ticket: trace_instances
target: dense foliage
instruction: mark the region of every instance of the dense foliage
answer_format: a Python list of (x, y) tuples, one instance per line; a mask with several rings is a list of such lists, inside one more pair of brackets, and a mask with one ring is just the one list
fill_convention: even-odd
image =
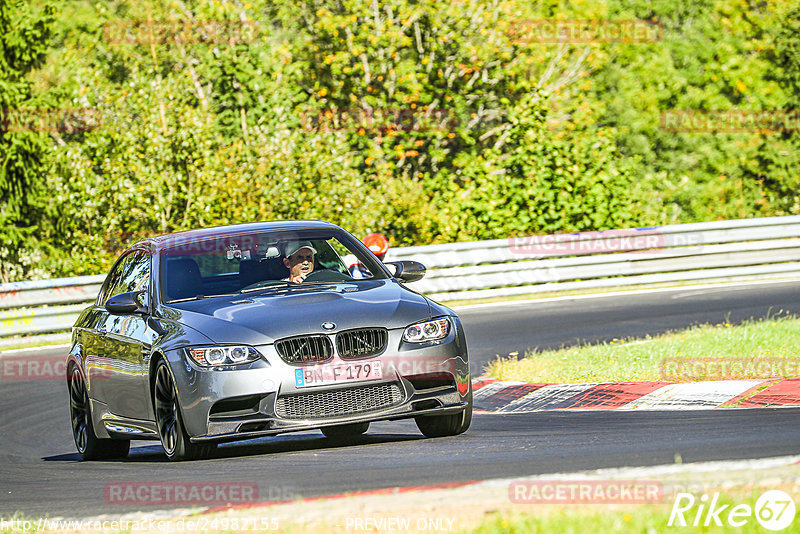
[(47, 99), (33, 93), (28, 74), (44, 62), (51, 25), (52, 8), (48, 6), (40, 12), (33, 12), (23, 0), (2, 0), (0, 4), (0, 261), (0, 277), (8, 278), (16, 265), (15, 274), (23, 272), (22, 267), (33, 267), (32, 262), (18, 251), (24, 246), (33, 247), (38, 240), (37, 222), (46, 210), (42, 191), (49, 145), (45, 136), (38, 132), (13, 127), (11, 113), (23, 114), (46, 103)]
[[(789, 2), (632, 0), (595, 3), (503, 0), (249, 0), (157, 0), (152, 2), (60, 0), (56, 7), (35, 7), (33, 0), (0, 0), (0, 114), (47, 115), (46, 120), (0, 122), (0, 280), (101, 272), (121, 249), (139, 237), (194, 227), (269, 219), (316, 218), (333, 221), (358, 234), (381, 230), (396, 244), (416, 244), (780, 214), (799, 213), (800, 147), (798, 131), (676, 132), (663, 128), (662, 115), (669, 110), (800, 110), (800, 13)], [(537, 21), (554, 20), (636, 20), (659, 29), (659, 38), (643, 42), (541, 42), (532, 31)]]

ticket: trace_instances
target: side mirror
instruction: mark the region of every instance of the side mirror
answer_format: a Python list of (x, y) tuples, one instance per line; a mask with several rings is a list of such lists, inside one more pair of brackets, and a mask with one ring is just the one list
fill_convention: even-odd
[(423, 278), (427, 268), (419, 262), (410, 260), (404, 260), (400, 261), (388, 262), (384, 264), (394, 268), (394, 277), (407, 282), (411, 282), (419, 280)]
[(117, 294), (106, 301), (105, 308), (110, 313), (119, 315), (128, 314), (143, 314), (147, 313), (148, 305), (147, 298), (147, 291), (136, 291)]

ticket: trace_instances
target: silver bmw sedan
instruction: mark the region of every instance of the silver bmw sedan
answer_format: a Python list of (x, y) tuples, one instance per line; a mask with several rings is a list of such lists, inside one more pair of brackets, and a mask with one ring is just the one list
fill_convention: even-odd
[[(170, 460), (199, 459), (211, 455), (218, 443), (289, 432), (321, 430), (331, 440), (366, 433), (372, 421), (414, 418), (420, 431), (428, 438), (464, 433), (471, 423), (472, 397), (465, 333), (456, 313), (405, 286), (423, 277), (426, 268), (416, 261), (381, 262), (360, 241), (336, 225), (316, 220), (245, 224), (188, 231), (141, 240), (123, 253), (109, 272), (95, 302), (83, 311), (73, 327), (67, 370), (71, 422), (76, 446), (83, 460), (126, 457), (132, 440), (159, 440)], [(356, 279), (348, 267), (356, 258), (359, 274)]]

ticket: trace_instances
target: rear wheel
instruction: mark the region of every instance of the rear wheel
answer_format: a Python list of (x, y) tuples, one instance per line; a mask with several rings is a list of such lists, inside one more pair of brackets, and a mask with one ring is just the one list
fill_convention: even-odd
[(366, 422), (364, 423), (357, 423), (333, 426), (329, 427), (323, 427), (321, 430), (326, 437), (333, 439), (339, 439), (361, 435), (368, 431), (370, 423)]
[(184, 426), (178, 405), (178, 400), (174, 380), (168, 365), (164, 360), (160, 360), (156, 367), (154, 389), (154, 406), (158, 433), (164, 450), (169, 460), (176, 461), (201, 459), (210, 456), (217, 444), (200, 444), (192, 443)]
[(124, 458), (129, 454), (130, 440), (103, 439), (97, 438), (94, 431), (88, 394), (84, 379), (77, 365), (72, 364), (68, 376), (68, 387), (70, 403), (71, 426), (76, 447), (83, 460)]
[(460, 413), (449, 415), (422, 416), (414, 418), (420, 431), (427, 437), (441, 437), (458, 435), (466, 431), (469, 427), (471, 423), (473, 403), (472, 388), (470, 383), (467, 398), (467, 406), (465, 410)]

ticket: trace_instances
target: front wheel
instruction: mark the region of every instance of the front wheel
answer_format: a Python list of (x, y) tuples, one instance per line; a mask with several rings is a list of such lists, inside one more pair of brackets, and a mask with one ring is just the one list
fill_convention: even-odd
[(154, 389), (154, 406), (158, 433), (164, 450), (169, 460), (174, 461), (202, 459), (210, 456), (217, 444), (200, 444), (192, 443), (184, 426), (178, 405), (178, 400), (174, 380), (168, 365), (165, 360), (160, 360), (156, 367)]
[(467, 398), (467, 407), (460, 413), (447, 415), (420, 416), (415, 418), (415, 421), (422, 434), (429, 438), (450, 436), (454, 436), (465, 432), (471, 424), (473, 404), (472, 392), (472, 388), (470, 383)]
[(86, 385), (82, 374), (77, 365), (72, 364), (68, 376), (68, 386), (70, 405), (71, 426), (76, 447), (83, 460), (108, 459), (125, 458), (129, 454), (130, 440), (101, 439), (96, 437), (93, 426), (90, 405)]

